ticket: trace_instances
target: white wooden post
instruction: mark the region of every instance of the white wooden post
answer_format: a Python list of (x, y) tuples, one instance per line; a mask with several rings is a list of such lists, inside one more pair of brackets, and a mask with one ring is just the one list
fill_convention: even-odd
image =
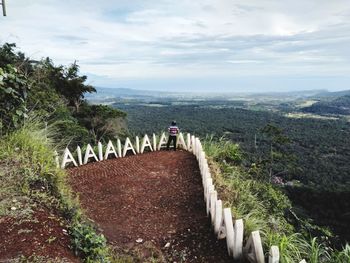
[(83, 163), (82, 156), (82, 152), (80, 146), (77, 146), (77, 154), (79, 166), (80, 165), (84, 164)]
[(229, 208), (225, 208), (224, 211), (224, 221), (226, 236), (226, 240), (228, 253), (231, 257), (233, 255), (234, 245), (234, 232), (232, 218), (231, 209)]
[(208, 196), (208, 194), (210, 190), (209, 188), (213, 185), (213, 181), (212, 178), (207, 178), (206, 181), (204, 189), (204, 199), (206, 203), (209, 197)]
[(216, 191), (212, 191), (210, 194), (210, 210), (211, 220), (213, 227), (215, 224), (215, 219), (216, 211), (215, 211), (217, 199), (217, 193)]
[(205, 170), (204, 169), (205, 162), (206, 160), (205, 153), (203, 150), (201, 153), (201, 171)]
[(200, 158), (200, 154), (202, 149), (201, 150), (200, 144), (200, 140), (201, 139), (197, 138), (197, 147), (198, 145), (197, 150), (198, 148), (197, 152), (198, 158)]
[(263, 250), (262, 244), (260, 236), (259, 231), (253, 231), (250, 236), (243, 250), (245, 255), (248, 260), (248, 261), (256, 263), (265, 263), (264, 255)]
[(208, 216), (209, 216), (210, 208), (211, 191), (212, 193), (215, 190), (214, 185), (209, 185), (207, 189), (206, 202), (206, 211)]
[(188, 151), (192, 151), (191, 141), (191, 137), (190, 133), (187, 133), (187, 149)]
[(196, 149), (196, 144), (195, 137), (193, 134), (191, 137), (192, 153), (195, 155)]
[(101, 142), (98, 142), (98, 150), (99, 160), (102, 161), (103, 159), (103, 147)]
[(237, 260), (242, 258), (243, 248), (244, 227), (243, 221), (242, 219), (236, 219), (234, 225), (234, 241), (233, 254), (233, 258)]
[(214, 228), (214, 232), (217, 236), (219, 234), (220, 228), (223, 222), (222, 200), (218, 200), (216, 201), (215, 210), (215, 219)]
[(280, 257), (279, 250), (278, 246), (271, 246), (269, 253), (269, 261), (267, 262), (272, 263), (279, 263), (279, 262)]
[(224, 209), (222, 209), (222, 220), (221, 224), (219, 228), (219, 233), (218, 231), (217, 238), (220, 239), (224, 239), (226, 236), (226, 230), (224, 218)]
[(204, 187), (205, 189), (205, 185), (207, 178), (211, 178), (210, 172), (206, 169), (203, 173), (202, 178), (203, 189)]
[(196, 156), (198, 161), (199, 157), (200, 149), (199, 144), (199, 140), (200, 139), (196, 138)]

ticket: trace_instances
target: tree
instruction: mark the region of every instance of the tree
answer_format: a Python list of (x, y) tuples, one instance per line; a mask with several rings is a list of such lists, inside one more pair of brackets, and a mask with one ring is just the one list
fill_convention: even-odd
[(124, 136), (126, 132), (126, 124), (124, 120), (126, 113), (110, 107), (106, 105), (88, 105), (87, 103), (83, 103), (80, 112), (75, 113), (75, 117), (79, 120), (80, 124), (88, 129), (94, 140), (94, 144), (104, 138), (108, 140), (116, 137), (117, 136)]
[(291, 143), (290, 139), (284, 135), (282, 130), (278, 127), (272, 124), (268, 124), (260, 130), (263, 136), (262, 144), (258, 149), (258, 158), (257, 162), (253, 164), (251, 171), (265, 178), (270, 182), (275, 178), (278, 182), (279, 177), (285, 175), (293, 168), (294, 164), (294, 156), (287, 153), (285, 149), (287, 145)]
[(9, 64), (8, 65), (0, 69), (0, 126), (1, 130), (7, 131), (17, 127), (24, 119), (27, 115), (26, 100), (28, 91), (30, 88), (27, 80), (16, 68)]
[(79, 71), (79, 67), (75, 61), (73, 64), (64, 71), (64, 75), (63, 84), (58, 87), (58, 91), (64, 96), (68, 99), (70, 106), (74, 106), (77, 113), (81, 104), (84, 98), (84, 94), (88, 92), (89, 93), (96, 92), (96, 90), (93, 86), (84, 84), (87, 79), (86, 75), (80, 76), (78, 75)]

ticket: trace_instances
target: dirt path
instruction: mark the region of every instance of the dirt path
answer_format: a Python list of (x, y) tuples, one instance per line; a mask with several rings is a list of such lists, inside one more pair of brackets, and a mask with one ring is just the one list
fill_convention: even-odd
[[(23, 218), (0, 217), (0, 263), (17, 262), (66, 262), (77, 263), (82, 261), (76, 256), (70, 248), (70, 239), (66, 229), (67, 229), (66, 222), (54, 211), (49, 210), (49, 209), (38, 204), (37, 208), (31, 215), (23, 216)], [(22, 256), (26, 256), (27, 260), (23, 260)]]
[[(122, 158), (108, 160), (101, 162), (88, 164), (80, 167), (69, 169), (73, 189), (79, 193), (81, 202), (87, 214), (100, 228), (110, 243), (119, 248), (126, 249), (133, 249), (146, 244), (154, 246), (165, 258), (167, 262), (233, 262), (227, 255), (225, 241), (218, 242), (211, 231), (209, 220), (206, 216), (202, 185), (197, 162), (194, 156), (184, 151), (160, 151)], [(145, 258), (150, 252), (144, 249)]]

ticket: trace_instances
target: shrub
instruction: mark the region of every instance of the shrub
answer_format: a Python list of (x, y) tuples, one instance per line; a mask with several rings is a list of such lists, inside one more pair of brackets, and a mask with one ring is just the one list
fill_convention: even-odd
[(77, 254), (81, 254), (85, 259), (86, 262), (108, 262), (108, 255), (107, 242), (105, 238), (102, 234), (98, 235), (93, 227), (85, 223), (75, 222), (70, 228), (70, 233), (72, 237), (75, 250)]

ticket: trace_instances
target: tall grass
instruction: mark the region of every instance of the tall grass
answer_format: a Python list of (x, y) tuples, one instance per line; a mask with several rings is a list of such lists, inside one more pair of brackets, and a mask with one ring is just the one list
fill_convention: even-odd
[(269, 185), (256, 180), (246, 173), (237, 165), (243, 156), (237, 144), (233, 144), (221, 137), (217, 142), (212, 137), (208, 137), (204, 140), (203, 147), (208, 157), (216, 186), (217, 185), (220, 197), (224, 200), (225, 204), (231, 207), (235, 218), (243, 218), (245, 223), (245, 236), (248, 237), (252, 231), (257, 230), (264, 232), (268, 232), (272, 229), (278, 229), (282, 232), (289, 233), (291, 229), (284, 217), (284, 211), (289, 209), (291, 205), (288, 199), (278, 190)]
[(343, 249), (344, 250), (338, 251), (331, 251), (330, 261), (328, 262), (341, 263), (350, 263), (350, 245), (348, 244), (347, 243)]
[[(0, 176), (1, 186), (6, 185), (7, 192), (0, 192), (1, 195), (22, 196), (27, 198), (28, 203), (42, 203), (55, 209), (60, 211), (65, 217), (69, 224), (69, 230), (76, 252), (83, 256), (86, 262), (110, 262), (109, 249), (106, 244), (106, 240), (103, 236), (96, 233), (95, 228), (90, 225), (80, 209), (79, 203), (72, 193), (71, 189), (68, 184), (66, 174), (63, 169), (57, 168), (54, 158), (54, 151), (60, 143), (54, 139), (61, 137), (52, 126), (46, 127), (40, 120), (34, 118), (27, 121), (24, 126), (0, 139), (0, 160), (1, 168), (8, 170), (3, 176), (18, 180), (9, 180), (5, 181)], [(40, 184), (40, 191), (31, 186)], [(8, 166), (12, 164), (15, 165), (14, 169)], [(0, 202), (0, 212), (2, 207)], [(11, 202), (11, 199), (6, 200)], [(11, 204), (4, 204), (7, 206)]]

